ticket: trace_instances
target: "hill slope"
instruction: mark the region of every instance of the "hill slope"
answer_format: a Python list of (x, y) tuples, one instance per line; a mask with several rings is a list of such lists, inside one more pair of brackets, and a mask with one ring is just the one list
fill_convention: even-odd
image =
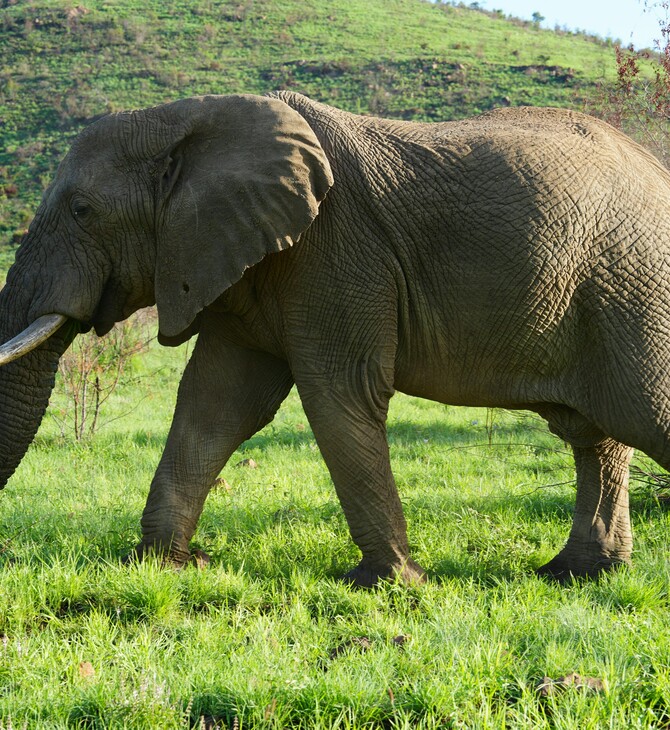
[(89, 120), (110, 111), (147, 106), (184, 96), (206, 93), (263, 92), (276, 88), (291, 88), (348, 110), (404, 118), (432, 120), (463, 117), (501, 104), (580, 105), (601, 78), (614, 72), (613, 52), (608, 43), (577, 34), (559, 34), (489, 13), (413, 0), (243, 0), (231, 2), (196, 0), (87, 0), (77, 7), (61, 0), (32, 0), (28, 3), (6, 0), (0, 14), (3, 54), (0, 69), (0, 244), (16, 244), (71, 137)]

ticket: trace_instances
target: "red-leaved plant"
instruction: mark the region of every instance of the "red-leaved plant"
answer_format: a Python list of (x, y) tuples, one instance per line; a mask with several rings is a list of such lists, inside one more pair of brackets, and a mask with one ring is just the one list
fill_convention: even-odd
[(666, 166), (670, 166), (670, 22), (668, 18), (670, 2), (666, 0), (660, 2), (644, 1), (646, 11), (657, 8), (662, 10), (665, 17), (659, 24), (660, 38), (656, 41), (654, 50), (636, 50), (633, 45), (615, 47), (616, 79), (613, 85), (608, 86), (601, 101), (589, 110), (623, 131), (644, 145)]

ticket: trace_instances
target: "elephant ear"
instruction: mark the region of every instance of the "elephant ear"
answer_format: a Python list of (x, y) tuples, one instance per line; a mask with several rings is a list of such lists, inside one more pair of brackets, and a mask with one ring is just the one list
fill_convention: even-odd
[(289, 248), (311, 224), (333, 180), (328, 161), (314, 133), (303, 117), (282, 101), (263, 97), (241, 95), (203, 97), (179, 101), (161, 108), (162, 135), (170, 138), (157, 161), (157, 250), (155, 289), (161, 339), (169, 344), (183, 340), (194, 330), (197, 315), (266, 255)]

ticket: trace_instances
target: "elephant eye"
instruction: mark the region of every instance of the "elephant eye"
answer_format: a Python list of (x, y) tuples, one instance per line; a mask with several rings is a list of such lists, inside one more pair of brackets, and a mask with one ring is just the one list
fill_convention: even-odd
[(75, 201), (72, 205), (72, 212), (74, 216), (79, 219), (85, 218), (91, 211), (91, 209), (89, 205), (82, 201)]

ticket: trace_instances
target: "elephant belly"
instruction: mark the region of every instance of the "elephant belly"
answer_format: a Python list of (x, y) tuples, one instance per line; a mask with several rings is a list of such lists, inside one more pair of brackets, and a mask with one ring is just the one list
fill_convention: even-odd
[(569, 379), (570, 363), (563, 362), (560, 357), (553, 358), (545, 356), (546, 348), (536, 343), (531, 347), (526, 339), (525, 349), (515, 340), (496, 337), (490, 332), (476, 339), (471, 338), (463, 345), (466, 340), (454, 332), (440, 336), (433, 330), (430, 337), (403, 343), (401, 339), (396, 360), (394, 387), (400, 392), (452, 405), (478, 406), (512, 408), (527, 408), (530, 404), (565, 400), (565, 382)]
[(404, 369), (396, 371), (395, 390), (409, 395), (419, 397), (450, 405), (479, 406), (511, 408), (521, 408), (539, 400), (523, 393), (528, 389), (520, 383), (513, 389), (509, 387), (503, 388), (497, 383), (473, 381), (471, 374), (467, 375), (457, 368), (444, 369), (434, 369), (429, 366), (419, 365), (409, 373)]

